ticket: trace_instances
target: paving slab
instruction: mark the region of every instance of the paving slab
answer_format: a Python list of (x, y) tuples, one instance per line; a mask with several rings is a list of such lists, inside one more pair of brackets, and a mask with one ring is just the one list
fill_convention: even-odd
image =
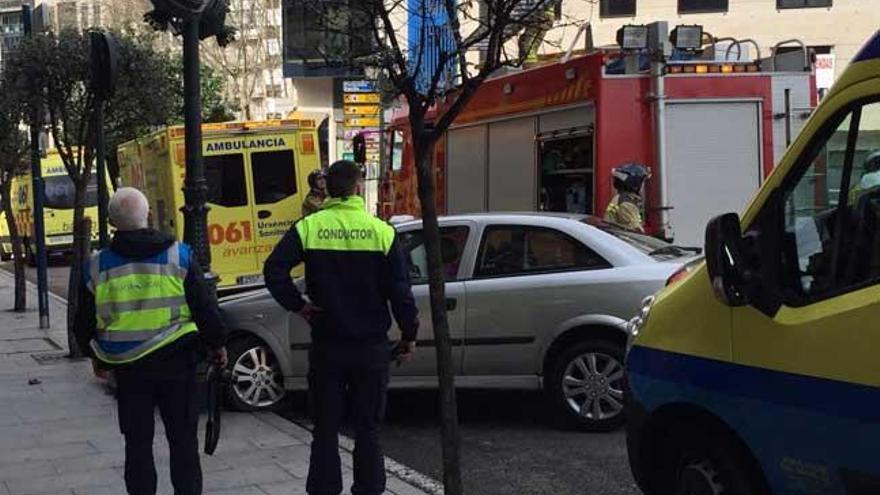
[[(12, 277), (0, 269), (0, 495), (119, 495), (124, 493), (124, 442), (119, 430), (115, 401), (102, 382), (93, 376), (89, 361), (58, 358), (66, 352), (65, 303), (57, 297), (50, 297), (51, 330), (37, 329), (38, 316), (35, 310), (20, 314), (3, 310), (12, 305)], [(243, 413), (225, 412), (222, 437), (214, 456), (202, 456), (205, 495), (304, 495), (311, 437), (310, 431), (273, 413)], [(159, 495), (174, 494), (169, 480), (168, 451), (161, 422), (157, 417), (154, 444), (154, 455), (157, 466)], [(388, 493), (396, 495), (421, 495), (425, 494), (389, 473)], [(342, 448), (346, 491), (351, 485), (351, 457), (347, 449)], [(35, 291), (30, 286), (29, 301), (36, 301)], [(200, 436), (204, 431), (204, 422), (201, 418)]]

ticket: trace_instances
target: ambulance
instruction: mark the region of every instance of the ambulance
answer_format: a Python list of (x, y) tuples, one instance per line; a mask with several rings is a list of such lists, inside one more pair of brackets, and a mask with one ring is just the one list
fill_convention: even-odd
[(774, 494), (880, 495), (880, 185), (877, 158), (880, 147), (880, 30), (855, 56), (741, 216), (731, 212), (713, 218), (705, 230), (705, 262), (679, 274), (661, 293), (644, 301), (640, 314), (629, 323), (630, 341), (627, 359), (628, 453), (635, 479), (646, 495), (689, 494), (759, 495)]
[[(281, 120), (203, 124), (202, 149), (208, 187), (208, 235), (211, 249), (212, 269), (219, 277), (219, 288), (224, 289), (261, 284), (263, 263), (279, 240), (301, 215), (302, 202), (309, 189), (307, 178), (310, 172), (320, 167), (320, 152), (315, 118), (292, 118)], [(171, 126), (128, 142), (118, 147), (119, 185), (134, 187), (144, 192), (150, 201), (152, 226), (179, 239), (184, 235), (184, 206), (185, 154), (183, 126)]]
[[(484, 82), (435, 146), (433, 157), (438, 212), (445, 215), (490, 211), (541, 211), (583, 213), (601, 216), (614, 195), (612, 169), (631, 161), (650, 166), (653, 177), (646, 186), (645, 218), (647, 231), (687, 246), (701, 246), (704, 225), (711, 217), (722, 212), (741, 209), (766, 178), (808, 116), (817, 99), (812, 60), (802, 43), (796, 41), (780, 42), (770, 54), (753, 51), (745, 57), (746, 40), (729, 45), (718, 42), (708, 45), (702, 54), (677, 54), (652, 70), (647, 57), (609, 47), (583, 53), (557, 54), (534, 66), (496, 75)], [(381, 213), (386, 219), (396, 215), (420, 215), (412, 139), (406, 106), (394, 113), (385, 141), (389, 147), (380, 189)], [(433, 108), (426, 119), (438, 118)]]
[[(42, 174), (45, 186), (44, 217), (45, 243), (48, 256), (70, 254), (73, 248), (73, 228), (75, 192), (75, 186), (68, 174), (60, 155), (54, 150), (41, 160)], [(11, 200), (16, 223), (19, 233), (23, 236), (25, 253), (29, 263), (35, 263), (36, 243), (34, 236), (33, 191), (32, 175), (29, 171), (13, 178), (11, 186)], [(84, 216), (92, 218), (91, 242), (96, 244), (98, 239), (97, 182), (97, 175), (93, 172), (86, 190)], [(1, 248), (4, 256), (12, 252), (10, 243), (6, 240)]]
[(7, 261), (11, 259), (13, 250), (12, 249), (10, 235), (5, 213), (0, 210), (0, 261)]

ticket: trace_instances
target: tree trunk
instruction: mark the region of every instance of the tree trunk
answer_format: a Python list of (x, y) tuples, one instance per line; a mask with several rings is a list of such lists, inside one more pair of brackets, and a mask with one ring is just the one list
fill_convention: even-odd
[(14, 269), (14, 305), (13, 310), (17, 312), (22, 312), (26, 311), (26, 287), (25, 264), (23, 244), (18, 229), (12, 207), (11, 196), (11, 180), (5, 182), (0, 188), (0, 199), (2, 202), (8, 228), (13, 257)]
[(73, 223), (74, 227), (74, 237), (72, 259), (70, 269), (70, 275), (68, 283), (67, 332), (70, 357), (77, 358), (83, 355), (76, 342), (74, 331), (76, 316), (79, 305), (79, 291), (83, 273), (83, 265), (91, 250), (91, 219), (84, 218), (84, 201), (90, 174), (84, 174), (80, 180), (75, 181), (75, 190), (74, 215)]
[[(440, 246), (440, 237), (435, 198), (435, 189), (434, 176), (430, 155), (436, 142), (436, 138), (420, 135), (424, 133), (413, 132), (415, 155), (415, 161), (418, 173), (418, 192), (421, 205), (424, 239), (427, 257), (431, 313), (436, 350), (441, 412), (442, 431), (443, 479), (445, 495), (461, 495), (463, 491), (460, 463), (460, 435), (458, 422), (453, 362), (445, 293), (445, 284)], [(414, 131), (418, 128), (414, 123), (413, 127)]]

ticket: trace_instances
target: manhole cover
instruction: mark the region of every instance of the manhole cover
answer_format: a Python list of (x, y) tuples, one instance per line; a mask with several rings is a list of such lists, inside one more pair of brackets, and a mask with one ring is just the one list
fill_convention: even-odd
[(67, 353), (61, 352), (51, 353), (32, 354), (31, 357), (39, 364), (44, 365), (48, 365), (56, 363), (63, 360), (67, 359)]

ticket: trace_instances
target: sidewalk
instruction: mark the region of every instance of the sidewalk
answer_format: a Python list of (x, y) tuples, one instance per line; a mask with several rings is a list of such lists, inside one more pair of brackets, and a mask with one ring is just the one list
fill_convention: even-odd
[[(51, 331), (39, 330), (36, 310), (18, 315), (7, 310), (12, 307), (13, 278), (0, 269), (0, 495), (119, 495), (125, 493), (123, 477), (124, 447), (117, 420), (115, 402), (92, 375), (88, 361), (73, 362), (59, 356), (66, 354), (65, 303), (59, 299), (50, 297)], [(305, 478), (308, 467), (310, 432), (272, 413), (226, 413), (223, 417), (222, 437), (215, 455), (202, 457), (205, 495), (293, 495), (305, 493)], [(160, 494), (173, 494), (169, 480), (167, 446), (161, 424), (157, 417), (155, 445)], [(425, 493), (389, 473), (387, 493), (398, 495), (421, 495)], [(345, 489), (351, 486), (351, 455), (342, 450)], [(29, 307), (35, 307), (36, 295), (30, 286), (28, 297)], [(199, 427), (200, 440), (204, 432), (204, 417)]]

